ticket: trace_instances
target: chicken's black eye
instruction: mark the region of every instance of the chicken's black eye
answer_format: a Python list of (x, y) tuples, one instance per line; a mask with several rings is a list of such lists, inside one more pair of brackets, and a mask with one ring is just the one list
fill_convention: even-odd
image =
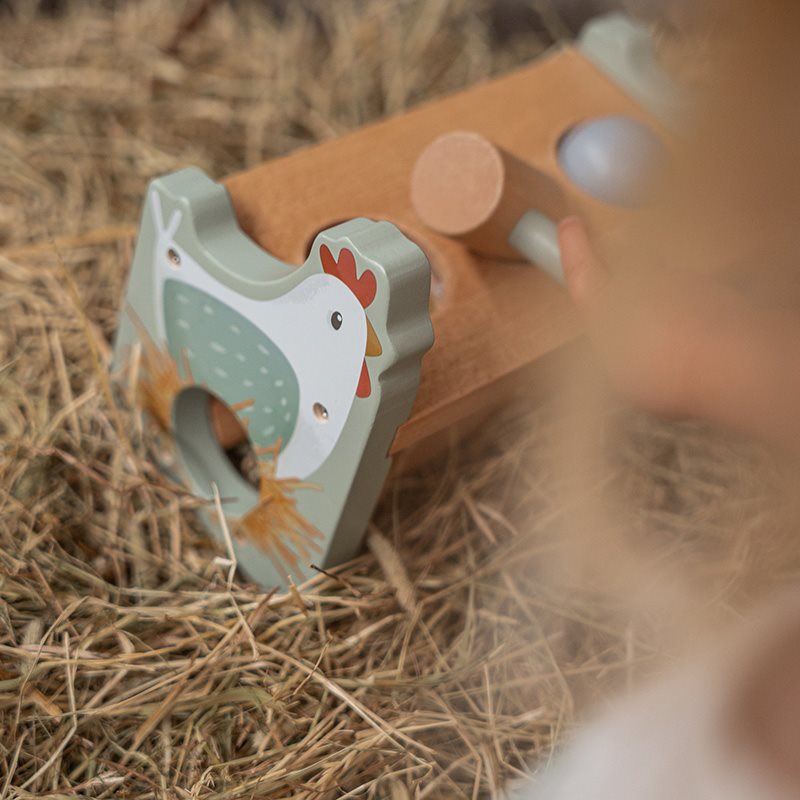
[(341, 312), (336, 311), (331, 315), (330, 322), (335, 331), (341, 328), (343, 322), (343, 318)]

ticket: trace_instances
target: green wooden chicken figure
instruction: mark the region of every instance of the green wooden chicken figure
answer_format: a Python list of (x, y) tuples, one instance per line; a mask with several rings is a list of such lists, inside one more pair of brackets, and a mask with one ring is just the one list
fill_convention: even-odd
[[(154, 181), (149, 189), (115, 351), (117, 365), (139, 355), (138, 396), (142, 405), (174, 439), (180, 474), (195, 492), (209, 501), (218, 494), (224, 520), (211, 502), (202, 516), (210, 530), (221, 537), (224, 523), (232, 533), (239, 565), (267, 587), (306, 576), (312, 560), (327, 567), (355, 554), (389, 466), (388, 450), (397, 427), (408, 417), (418, 383), (421, 357), (433, 342), (428, 311), (431, 271), (423, 253), (390, 223), (357, 218), (317, 235), (306, 263), (297, 268), (282, 263), (258, 247), (239, 228), (225, 188), (191, 168)], [(225, 406), (246, 433), (258, 462), (255, 481), (246, 480), (220, 444), (214, 409)]]

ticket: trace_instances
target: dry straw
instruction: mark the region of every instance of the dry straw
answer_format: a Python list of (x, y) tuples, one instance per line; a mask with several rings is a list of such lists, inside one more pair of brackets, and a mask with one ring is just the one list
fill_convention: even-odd
[[(0, 25), (0, 797), (263, 798), (411, 798), (500, 796), (505, 778), (520, 774), (529, 758), (546, 758), (579, 710), (652, 661), (663, 640), (653, 617), (627, 613), (628, 599), (596, 570), (593, 585), (552, 555), (572, 519), (554, 446), (560, 426), (550, 408), (506, 410), (431, 465), (391, 481), (358, 560), (283, 593), (267, 593), (230, 575), (229, 555), (203, 538), (191, 515), (196, 502), (153, 467), (163, 442), (106, 377), (109, 352), (143, 190), (151, 176), (193, 163), (218, 176), (348, 129), (536, 56), (544, 43), (531, 34), (493, 50), (478, 3), (459, 0), (319, 4), (310, 16), (288, 2), (277, 17), (258, 5), (217, 3), (193, 31), (168, 4), (151, 1), (122, 4), (73, 3), (59, 20), (39, 18), (22, 3)], [(759, 542), (770, 522), (761, 485), (750, 480), (758, 459), (742, 446), (693, 427), (677, 428), (626, 415), (603, 476), (580, 497), (611, 492), (625, 508), (624, 529), (658, 543), (647, 563), (686, 558), (697, 568), (684, 582), (704, 586), (703, 602), (718, 608), (729, 603), (764, 565), (795, 569)]]

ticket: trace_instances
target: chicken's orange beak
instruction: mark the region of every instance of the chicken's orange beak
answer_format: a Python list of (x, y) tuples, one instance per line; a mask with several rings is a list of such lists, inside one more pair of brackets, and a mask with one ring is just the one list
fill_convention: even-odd
[(366, 356), (376, 357), (382, 355), (382, 347), (374, 328), (368, 318), (366, 319), (367, 329)]

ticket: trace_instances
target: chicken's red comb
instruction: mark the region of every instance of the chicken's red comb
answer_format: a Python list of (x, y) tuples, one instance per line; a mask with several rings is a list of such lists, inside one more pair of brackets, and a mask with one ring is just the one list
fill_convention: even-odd
[(356, 276), (356, 264), (354, 254), (349, 250), (345, 248), (340, 249), (338, 260), (334, 258), (332, 252), (324, 243), (320, 248), (320, 256), (324, 272), (338, 278), (348, 286), (364, 308), (368, 307), (374, 299), (377, 289), (377, 283), (374, 273), (368, 269), (364, 270), (360, 278)]

